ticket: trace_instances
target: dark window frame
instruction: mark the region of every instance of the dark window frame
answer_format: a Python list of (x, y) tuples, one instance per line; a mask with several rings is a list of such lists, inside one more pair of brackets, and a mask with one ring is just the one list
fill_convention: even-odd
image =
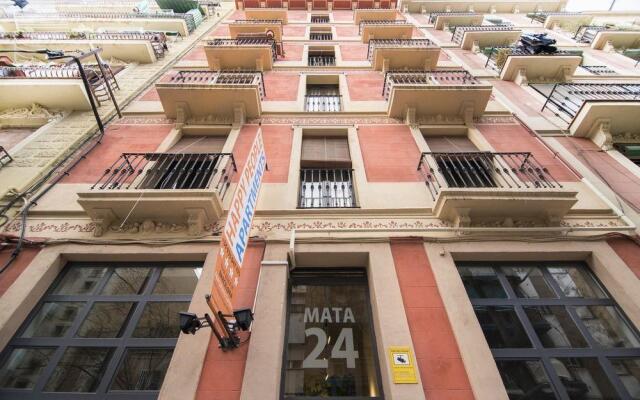
[[(384, 400), (384, 387), (381, 374), (381, 360), (378, 353), (378, 345), (374, 321), (373, 308), (371, 304), (371, 286), (368, 280), (369, 276), (365, 268), (351, 267), (298, 267), (291, 270), (287, 282), (287, 294), (285, 312), (285, 331), (283, 347), (279, 400), (324, 400), (331, 399), (358, 400)], [(287, 365), (289, 330), (289, 316), (293, 285), (313, 285), (317, 286), (326, 285), (338, 286), (354, 284), (366, 284), (366, 299), (370, 315), (370, 324), (372, 345), (372, 358), (375, 364), (375, 371), (380, 395), (376, 397), (358, 396), (331, 396), (327, 397), (311, 396), (285, 396), (284, 390)]]
[[(468, 298), (473, 306), (507, 306), (513, 308), (524, 329), (533, 347), (529, 348), (510, 348), (490, 349), (495, 360), (537, 360), (541, 362), (554, 392), (559, 399), (566, 400), (570, 399), (551, 363), (551, 358), (596, 358), (618, 395), (620, 399), (632, 400), (615, 371), (609, 359), (627, 358), (640, 358), (640, 348), (606, 348), (600, 345), (590, 333), (576, 312), (574, 307), (583, 306), (613, 306), (623, 321), (634, 333), (640, 339), (640, 334), (637, 328), (626, 315), (598, 278), (585, 262), (516, 262), (456, 262), (456, 268), (471, 267), (492, 267), (508, 298)], [(525, 313), (524, 306), (563, 306), (587, 343), (587, 347), (581, 348), (545, 348), (538, 337), (534, 328)], [(519, 298), (509, 283), (501, 267), (535, 267), (541, 270), (546, 282), (555, 294), (555, 298)], [(589, 298), (569, 297), (565, 296), (558, 284), (548, 271), (548, 267), (575, 267), (583, 269), (593, 280), (605, 294), (606, 298)]]
[[(141, 317), (147, 303), (154, 302), (191, 302), (192, 295), (169, 295), (152, 293), (164, 268), (202, 268), (202, 262), (70, 262), (61, 271), (42, 297), (38, 301), (8, 344), (0, 354), (0, 366), (4, 365), (14, 348), (31, 348), (36, 347), (55, 348), (53, 355), (38, 377), (34, 389), (12, 389), (0, 388), (0, 398), (8, 400), (51, 399), (97, 399), (104, 400), (137, 399), (151, 400), (158, 398), (159, 390), (109, 390), (128, 349), (169, 349), (174, 351), (179, 338), (137, 338), (131, 337)], [(44, 388), (62, 357), (68, 347), (83, 347), (110, 348), (112, 351), (95, 392), (80, 392), (76, 393), (62, 392), (44, 392)], [(75, 336), (96, 302), (134, 302), (134, 308), (124, 323), (124, 329), (121, 336), (116, 338), (84, 338)], [(45, 302), (66, 302), (77, 301), (85, 303), (63, 337), (47, 338), (24, 338), (20, 337), (35, 317)], [(150, 274), (141, 294), (133, 295), (102, 295), (98, 294), (104, 288), (115, 268), (150, 268)], [(90, 294), (72, 295), (52, 294), (53, 291), (71, 268), (89, 268), (92, 267), (106, 267), (107, 271)]]

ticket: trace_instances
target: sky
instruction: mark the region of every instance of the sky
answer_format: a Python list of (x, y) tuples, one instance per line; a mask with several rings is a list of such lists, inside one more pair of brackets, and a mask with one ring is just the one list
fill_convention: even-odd
[[(612, 0), (569, 0), (567, 6), (567, 11), (601, 10), (608, 10), (611, 4)], [(618, 11), (633, 10), (640, 11), (640, 0), (616, 0), (613, 10)]]

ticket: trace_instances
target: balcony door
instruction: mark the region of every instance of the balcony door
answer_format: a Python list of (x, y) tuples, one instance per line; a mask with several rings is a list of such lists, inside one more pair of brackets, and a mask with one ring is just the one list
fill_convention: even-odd
[(438, 167), (438, 171), (442, 176), (446, 182), (448, 187), (455, 188), (465, 188), (496, 187), (494, 176), (493, 158), (489, 152), (482, 152), (470, 141), (467, 136), (430, 136), (432, 137), (424, 137), (431, 151), (431, 154)]

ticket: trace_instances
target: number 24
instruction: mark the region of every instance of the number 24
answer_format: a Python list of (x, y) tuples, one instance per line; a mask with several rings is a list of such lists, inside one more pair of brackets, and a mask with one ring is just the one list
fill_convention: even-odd
[[(354, 349), (353, 332), (353, 328), (342, 328), (331, 351), (331, 358), (335, 359), (342, 358), (346, 359), (347, 364), (347, 368), (355, 368), (355, 360), (359, 357), (359, 353)], [(328, 366), (328, 359), (317, 359), (325, 348), (327, 341), (327, 335), (321, 328), (313, 327), (305, 330), (305, 335), (308, 337), (312, 335), (317, 337), (317, 343), (315, 347), (303, 361), (302, 368), (317, 368), (326, 369)]]

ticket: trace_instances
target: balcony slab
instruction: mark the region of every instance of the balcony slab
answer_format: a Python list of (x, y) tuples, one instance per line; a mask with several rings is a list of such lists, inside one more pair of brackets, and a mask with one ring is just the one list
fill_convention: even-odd
[(571, 79), (571, 78), (582, 61), (582, 56), (564, 55), (548, 55), (543, 56), (535, 55), (528, 56), (524, 55), (514, 55), (508, 56), (500, 74), (500, 79), (508, 81), (514, 81), (519, 84), (525, 84), (530, 81), (533, 82), (564, 82)]
[(400, 70), (404, 69), (409, 70), (434, 70), (437, 66), (440, 53), (440, 48), (422, 48), (400, 47), (395, 47), (391, 48), (375, 48), (372, 63), (372, 67), (376, 70)]
[(268, 45), (257, 45), (253, 46), (243, 45), (217, 46), (207, 45), (204, 48), (209, 68), (215, 71), (237, 69), (265, 71), (272, 69), (273, 65), (272, 48)]
[(273, 37), (276, 42), (281, 42), (283, 34), (282, 24), (269, 22), (257, 23), (243, 23), (231, 22), (228, 26), (230, 37), (234, 39), (238, 37), (238, 35), (245, 34), (265, 34), (270, 31), (273, 32)]
[(614, 141), (621, 142), (635, 142), (640, 140), (640, 124), (638, 124), (638, 116), (640, 113), (640, 101), (586, 101), (582, 106), (569, 126), (569, 131), (573, 136), (590, 138), (595, 144), (605, 149), (610, 149)]
[(288, 13), (287, 9), (281, 8), (245, 8), (244, 12), (247, 19), (258, 20), (269, 20), (276, 19), (281, 20), (284, 24), (288, 24)]
[(413, 25), (409, 24), (365, 24), (362, 29), (362, 43), (368, 43), (372, 39), (411, 39), (413, 32)]
[(81, 79), (28, 79), (11, 78), (7, 79), (0, 79), (0, 110), (15, 108), (31, 107), (32, 104), (36, 103), (48, 109), (57, 109), (79, 111), (86, 111), (91, 110), (90, 102), (85, 90)]
[(484, 19), (484, 14), (468, 15), (457, 15), (453, 14), (451, 15), (438, 15), (434, 24), (435, 30), (444, 30), (446, 26), (456, 26), (460, 25), (471, 26), (477, 26), (481, 25)]
[(513, 44), (518, 41), (522, 33), (522, 30), (513, 30), (511, 31), (468, 31), (464, 33), (461, 45), (461, 48), (465, 50), (471, 50), (476, 46), (480, 48), (491, 47), (511, 46)]
[(393, 9), (356, 9), (354, 12), (354, 24), (359, 25), (361, 21), (374, 20), (396, 20), (397, 15), (397, 11)]
[(613, 49), (623, 48), (624, 49), (640, 47), (640, 31), (600, 31), (595, 36), (591, 44), (591, 48), (598, 50)]

